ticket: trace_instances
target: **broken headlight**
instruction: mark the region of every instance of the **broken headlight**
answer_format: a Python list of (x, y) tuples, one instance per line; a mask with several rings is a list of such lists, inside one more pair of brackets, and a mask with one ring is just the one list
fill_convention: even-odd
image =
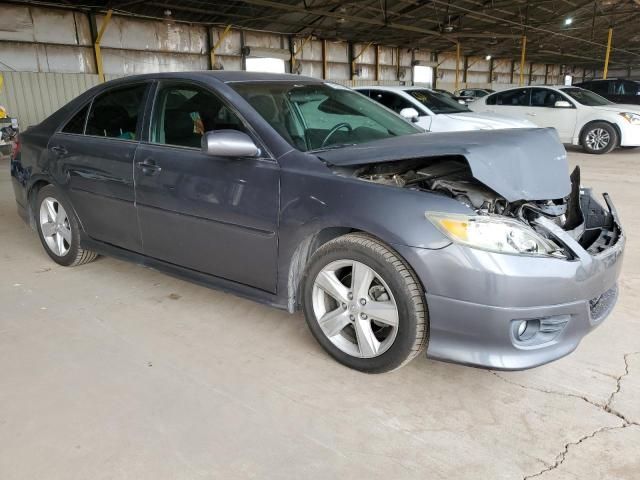
[(452, 240), (470, 247), (493, 252), (512, 254), (539, 256), (557, 256), (557, 246), (541, 236), (531, 228), (518, 221), (502, 217), (492, 216), (476, 216), (456, 214), (436, 213), (426, 213), (426, 218), (432, 222), (436, 227)]

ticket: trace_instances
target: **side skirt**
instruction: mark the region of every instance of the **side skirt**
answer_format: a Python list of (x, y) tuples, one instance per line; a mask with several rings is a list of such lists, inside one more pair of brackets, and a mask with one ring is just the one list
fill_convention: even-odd
[(159, 260), (134, 252), (88, 238), (84, 234), (81, 242), (82, 246), (101, 255), (117, 258), (149, 267), (178, 278), (190, 281), (196, 284), (235, 295), (280, 309), (287, 310), (287, 299), (281, 299), (276, 295), (242, 284)]

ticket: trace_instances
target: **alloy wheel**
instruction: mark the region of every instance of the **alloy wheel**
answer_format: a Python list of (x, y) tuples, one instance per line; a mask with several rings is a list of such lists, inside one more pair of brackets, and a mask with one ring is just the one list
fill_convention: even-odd
[(349, 260), (338, 260), (326, 265), (316, 276), (313, 287), (312, 300), (313, 313), (324, 335), (340, 350), (352, 356), (360, 358), (372, 358), (381, 355), (391, 347), (398, 333), (399, 313), (393, 294), (384, 280), (375, 270), (361, 262)]
[(41, 202), (39, 215), (40, 225), (40, 229), (46, 244), (50, 251), (56, 255), (62, 257), (68, 253), (71, 247), (72, 237), (71, 227), (67, 213), (60, 202), (52, 197), (47, 197)]
[(596, 151), (602, 150), (608, 146), (611, 139), (609, 132), (602, 128), (595, 128), (586, 134), (585, 142), (590, 149)]

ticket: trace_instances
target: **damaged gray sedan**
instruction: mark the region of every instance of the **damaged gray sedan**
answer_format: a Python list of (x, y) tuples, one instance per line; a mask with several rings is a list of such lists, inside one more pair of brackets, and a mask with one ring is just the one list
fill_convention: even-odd
[(38, 233), (46, 253), (60, 265), (73, 266), (91, 261), (99, 254), (118, 256), (294, 312), (302, 309), (312, 334), (332, 357), (351, 368), (373, 373), (394, 370), (425, 351), (430, 358), (496, 369), (525, 369), (551, 361), (574, 351), (583, 337), (605, 319), (614, 306), (625, 241), (615, 209), (606, 193), (601, 203), (581, 184), (578, 168), (570, 176), (565, 151), (553, 129), (523, 129), (425, 134), (389, 110), (346, 88), (307, 77), (236, 72), (195, 72), (134, 76), (96, 86), (23, 134), (10, 166), (19, 212)]

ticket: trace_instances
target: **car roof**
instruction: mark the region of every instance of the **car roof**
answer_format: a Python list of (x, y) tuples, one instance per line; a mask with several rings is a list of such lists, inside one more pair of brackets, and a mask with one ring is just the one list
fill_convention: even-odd
[(398, 91), (423, 90), (427, 90), (432, 91), (432, 89), (428, 87), (414, 86), (384, 85), (364, 85), (362, 86), (352, 87), (356, 90), (365, 89), (380, 89)]
[(135, 75), (122, 77), (111, 82), (117, 82), (121, 81), (125, 82), (149, 79), (183, 79), (200, 80), (204, 78), (217, 80), (224, 83), (241, 82), (301, 82), (324, 83), (322, 79), (292, 74), (267, 73), (261, 72), (233, 71), (186, 71), (184, 72), (176, 72), (154, 73)]
[(538, 85), (526, 85), (517, 87), (513, 87), (490, 93), (492, 94), (528, 88), (547, 88), (551, 89), (558, 90), (565, 88), (582, 88), (576, 85), (568, 85), (547, 85), (542, 84)]

